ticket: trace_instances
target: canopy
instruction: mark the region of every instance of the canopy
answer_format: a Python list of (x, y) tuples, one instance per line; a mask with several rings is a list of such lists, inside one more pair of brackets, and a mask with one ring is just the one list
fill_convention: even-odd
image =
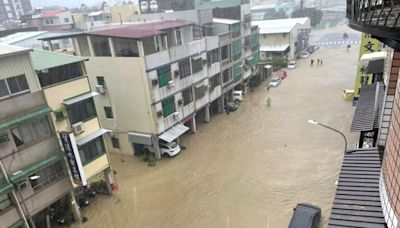
[(68, 105), (66, 106), (71, 105), (90, 98), (95, 96), (99, 95), (99, 93), (91, 91), (91, 92), (86, 93), (69, 99), (65, 100), (64, 100), (63, 104)]
[(89, 134), (78, 140), (77, 141), (77, 145), (80, 146), (81, 146), (101, 136), (111, 131), (106, 129), (101, 128), (101, 129), (98, 130)]
[(176, 125), (163, 133), (163, 134), (160, 135), (159, 138), (169, 143), (170, 142), (171, 142), (181, 135), (185, 133), (185, 132), (189, 130), (189, 128), (182, 124), (178, 124)]

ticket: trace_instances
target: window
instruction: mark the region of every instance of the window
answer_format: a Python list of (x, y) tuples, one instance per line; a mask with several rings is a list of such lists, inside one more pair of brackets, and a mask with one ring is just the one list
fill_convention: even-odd
[(191, 74), (190, 63), (190, 59), (188, 58), (184, 60), (183, 60), (178, 63), (179, 69), (179, 74), (181, 79), (186, 77), (190, 75)]
[(210, 51), (207, 53), (208, 64), (210, 65), (219, 61), (219, 49), (215, 49)]
[(120, 148), (120, 146), (119, 139), (115, 137), (112, 137), (111, 140), (113, 148)]
[(221, 49), (221, 60), (225, 60), (229, 58), (229, 49), (227, 44), (225, 47), (224, 45)]
[(113, 38), (113, 43), (115, 50), (116, 56), (121, 57), (139, 57), (139, 53), (138, 49), (137, 40), (132, 39), (118, 38)]
[(44, 87), (73, 79), (84, 75), (81, 63), (71, 63), (73, 64), (69, 64), (57, 67), (47, 69), (46, 71), (42, 71), (38, 72), (38, 75), (41, 86)]
[(224, 70), (222, 74), (223, 78), (223, 82), (225, 83), (231, 80), (231, 76), (229, 70), (230, 69), (225, 69), (227, 70)]
[(85, 144), (79, 148), (79, 152), (82, 163), (85, 165), (91, 161), (105, 153), (105, 148), (103, 139), (101, 136)]
[(104, 107), (105, 114), (106, 118), (113, 119), (113, 115), (112, 108), (110, 107)]
[(164, 117), (168, 117), (170, 115), (175, 112), (175, 105), (174, 96), (172, 96), (166, 99), (167, 100), (162, 101), (162, 105), (163, 115)]
[(97, 81), (97, 84), (100, 85), (104, 86), (104, 88), (106, 84), (105, 81), (104, 76), (98, 76), (96, 77)]
[(64, 22), (67, 23), (69, 22), (69, 18), (64, 18)]
[(20, 125), (15, 128), (11, 129), (11, 133), (14, 140), (15, 144), (17, 147), (28, 144), (35, 141), (39, 141), (44, 139), (47, 138), (53, 134), (53, 132), (50, 125), (48, 120), (46, 116), (41, 118), (37, 119), (30, 122), (26, 123)]
[(232, 43), (232, 54), (233, 56), (232, 55), (233, 60), (238, 60), (241, 56), (241, 41), (237, 41), (237, 42)]
[(47, 186), (56, 180), (66, 175), (66, 173), (65, 173), (61, 162), (57, 162), (53, 164), (42, 169), (31, 175), (32, 176), (39, 176), (39, 178), (34, 180), (30, 180), (31, 187), (33, 188), (35, 192), (40, 190), (44, 187)]
[(82, 56), (89, 56), (91, 55), (88, 42), (87, 37), (88, 36), (80, 36), (76, 38), (78, 39), (77, 40), (79, 48), (81, 55)]
[(53, 24), (53, 22), (54, 24), (53, 19), (47, 19), (46, 22), (46, 24)]
[(194, 74), (202, 70), (203, 66), (202, 58), (201, 56), (197, 56), (199, 57), (192, 58), (192, 73)]
[(107, 37), (95, 36), (91, 36), (91, 40), (93, 48), (94, 54), (96, 56), (111, 56), (111, 53), (109, 44), (108, 39)]
[(67, 107), (68, 116), (71, 124), (74, 124), (83, 121), (83, 122), (93, 118), (97, 116), (97, 115), (94, 104), (93, 98), (88, 98), (90, 99), (87, 99), (71, 105)]
[(206, 88), (207, 87), (203, 85), (199, 87), (195, 87), (195, 92), (196, 100), (197, 100), (205, 96)]
[(213, 76), (209, 79), (210, 84), (210, 88), (213, 89), (217, 86), (220, 85), (220, 76), (221, 75), (217, 74)]
[(171, 79), (171, 75), (170, 66), (166, 66), (168, 67), (164, 67), (157, 70), (157, 74), (160, 88), (166, 86)]
[(146, 55), (147, 55), (157, 52), (156, 45), (155, 46), (155, 41), (154, 37), (150, 37), (142, 39), (143, 48), (145, 56)]
[(176, 30), (177, 44), (178, 45), (182, 45), (182, 43), (181, 30), (177, 29), (179, 30)]
[(193, 97), (192, 88), (191, 86), (190, 88), (188, 88), (182, 91), (183, 104), (184, 106), (192, 102), (193, 101)]
[(3, 210), (4, 211), (9, 208), (12, 204), (12, 202), (10, 196), (7, 194), (3, 194), (5, 195), (0, 195), (0, 214)]
[(11, 95), (18, 94), (28, 91), (29, 91), (29, 88), (25, 75), (21, 75), (17, 76), (1, 80), (0, 81), (0, 98), (7, 97)]
[(168, 30), (167, 33), (168, 47), (170, 48), (174, 46), (176, 46), (176, 42), (175, 37), (174, 29), (170, 29), (172, 30)]

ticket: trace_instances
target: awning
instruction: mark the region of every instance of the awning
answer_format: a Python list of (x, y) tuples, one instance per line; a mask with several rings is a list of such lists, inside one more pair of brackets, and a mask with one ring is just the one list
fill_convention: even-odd
[(328, 227), (363, 227), (386, 228), (386, 224), (384, 218), (380, 198), (379, 184), (382, 158), (382, 153), (376, 149), (369, 150), (361, 149), (357, 151), (345, 153), (338, 183), (336, 189), (336, 193), (333, 204), (328, 224)]
[(77, 145), (80, 146), (81, 146), (101, 136), (111, 131), (106, 129), (101, 128), (101, 129), (98, 130), (89, 134), (82, 138), (76, 141)]
[(91, 16), (98, 16), (104, 13), (104, 11), (94, 11), (96, 12), (92, 12), (88, 14), (89, 18)]
[(133, 143), (147, 145), (152, 145), (152, 136), (149, 134), (139, 133), (133, 132), (129, 132), (128, 135), (129, 141)]
[(373, 53), (369, 53), (362, 55), (362, 57), (360, 59), (360, 65), (361, 67), (365, 67), (368, 66), (369, 62), (372, 61), (380, 60), (384, 60), (386, 56), (386, 52), (371, 52)]
[(158, 136), (161, 139), (169, 143), (170, 142), (171, 142), (190, 129), (184, 125), (180, 124), (178, 124), (168, 130), (162, 134)]
[(31, 165), (24, 168), (23, 169), (16, 172), (14, 172), (14, 174), (9, 176), (12, 183), (16, 184), (28, 178), (28, 176), (33, 174), (37, 171), (49, 166), (59, 161), (62, 157), (58, 155), (54, 155), (50, 157), (49, 157)]
[(379, 124), (380, 116), (382, 108), (384, 95), (384, 87), (383, 83), (374, 83), (376, 84), (362, 86), (359, 99), (357, 105), (353, 119), (351, 127), (351, 131), (355, 132), (364, 131), (370, 131), (375, 128), (379, 128)]
[(69, 105), (73, 105), (71, 104), (77, 103), (84, 100), (88, 99), (95, 96), (99, 95), (99, 93), (91, 91), (91, 92), (86, 93), (63, 101), (63, 104), (68, 106)]
[(31, 119), (46, 115), (52, 111), (52, 109), (46, 106), (43, 107), (39, 108), (38, 108), (29, 112), (28, 112), (18, 115), (12, 117), (4, 120), (0, 122), (0, 132), (11, 128), (21, 123), (30, 119)]
[(263, 52), (281, 52), (285, 51), (289, 48), (289, 44), (283, 44), (281, 45), (261, 45), (260, 47), (260, 51)]
[(8, 193), (9, 192), (13, 189), (13, 187), (11, 183), (10, 183), (6, 180), (1, 180), (0, 183), (0, 196), (1, 196)]

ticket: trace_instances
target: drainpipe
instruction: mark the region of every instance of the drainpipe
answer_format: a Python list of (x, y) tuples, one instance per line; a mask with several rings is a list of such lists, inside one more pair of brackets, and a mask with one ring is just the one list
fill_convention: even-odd
[[(18, 209), (18, 210), (21, 215), (25, 225), (28, 228), (30, 227), (28, 222), (23, 211), (21, 206), (17, 197), (14, 189), (11, 191), (15, 202), (16, 202)], [(2, 173), (6, 180), (10, 183), (8, 176), (1, 160), (0, 161), (0, 165)]]

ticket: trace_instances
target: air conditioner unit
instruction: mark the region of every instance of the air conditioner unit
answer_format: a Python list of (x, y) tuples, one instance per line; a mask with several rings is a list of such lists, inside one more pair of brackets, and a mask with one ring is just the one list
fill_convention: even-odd
[(7, 143), (9, 140), (8, 135), (0, 135), (0, 145)]
[(183, 100), (181, 99), (178, 100), (178, 105), (182, 105), (183, 104)]
[(159, 111), (157, 111), (157, 115), (158, 117), (162, 117), (163, 115), (163, 111), (161, 110)]
[(174, 87), (174, 81), (172, 80), (168, 82), (168, 86), (170, 87)]
[(83, 122), (79, 122), (72, 125), (72, 130), (75, 135), (79, 134), (85, 131), (84, 130)]
[(180, 112), (179, 114), (179, 112), (175, 112), (171, 115), (173, 115), (174, 119), (178, 119), (179, 117)]
[(180, 73), (179, 70), (175, 70), (174, 72), (174, 76), (177, 77), (181, 74)]
[(104, 94), (105, 92), (105, 90), (104, 85), (97, 85), (95, 86), (96, 92), (97, 92), (101, 94)]
[(153, 87), (154, 86), (158, 84), (158, 80), (157, 79), (153, 79), (152, 82)]

